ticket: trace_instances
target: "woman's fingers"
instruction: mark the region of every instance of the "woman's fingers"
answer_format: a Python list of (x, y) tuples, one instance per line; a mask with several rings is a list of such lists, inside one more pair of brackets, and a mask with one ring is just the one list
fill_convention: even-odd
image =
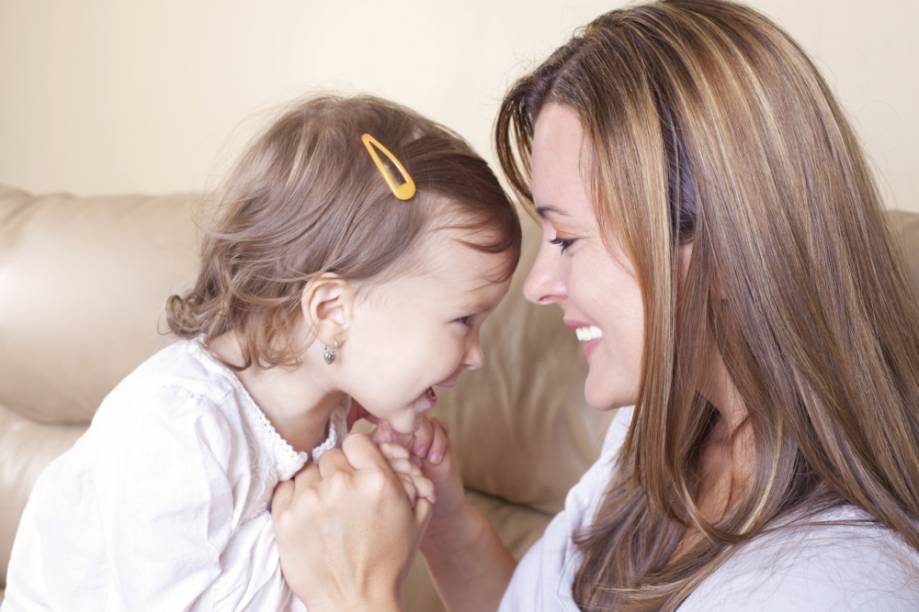
[(278, 484), (273, 493), (271, 505), (271, 514), (276, 519), (278, 515), (286, 510), (290, 505), (294, 498), (295, 485), (293, 480), (288, 480)]
[(331, 449), (320, 456), (318, 463), (318, 472), (322, 480), (326, 480), (336, 472), (342, 472), (349, 473), (353, 471), (351, 465), (343, 452), (338, 449)]
[[(345, 439), (343, 449), (330, 451), (320, 458), (318, 465), (310, 464), (291, 481), (279, 484), (275, 492), (276, 505), (271, 509), (282, 572), (287, 583), (310, 610), (331, 604), (333, 609), (344, 609), (344, 602), (367, 601), (368, 585), (380, 585), (388, 592), (396, 592), (415, 554), (430, 508), (427, 498), (418, 498), (418, 487), (427, 488), (409, 474), (398, 476), (391, 469), (386, 458), (367, 435), (353, 434)], [(423, 508), (416, 508), (420, 499)]]
[(448, 449), (449, 439), (446, 428), (442, 421), (436, 418), (432, 418), (433, 438), (427, 456), (427, 460), (431, 463), (435, 465), (439, 464), (443, 459)]
[(345, 439), (342, 445), (342, 451), (346, 459), (354, 468), (359, 470), (375, 468), (385, 472), (390, 472), (387, 460), (376, 445), (371, 441), (369, 437), (363, 434), (350, 434)]
[(410, 456), (410, 452), (398, 444), (386, 443), (379, 444), (379, 447), (381, 452), (387, 460), (400, 459), (408, 460)]
[(414, 456), (420, 459), (426, 458), (434, 438), (434, 429), (432, 422), (429, 418), (425, 417), (421, 419), (421, 424), (414, 433), (414, 437), (411, 443), (411, 451)]

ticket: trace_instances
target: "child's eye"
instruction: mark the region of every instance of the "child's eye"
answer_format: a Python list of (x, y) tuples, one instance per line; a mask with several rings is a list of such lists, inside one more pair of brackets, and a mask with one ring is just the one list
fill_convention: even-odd
[(464, 326), (468, 327), (471, 323), (473, 316), (471, 315), (466, 315), (468, 316), (461, 317), (457, 319), (455, 319), (455, 322), (459, 323)]
[(560, 246), (560, 250), (563, 254), (575, 241), (575, 239), (564, 239), (557, 236), (553, 239), (548, 242), (553, 245)]

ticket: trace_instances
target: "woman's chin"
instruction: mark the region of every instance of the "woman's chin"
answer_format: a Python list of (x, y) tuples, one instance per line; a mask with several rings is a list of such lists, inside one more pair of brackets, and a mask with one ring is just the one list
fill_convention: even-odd
[(589, 395), (585, 394), (585, 401), (588, 407), (592, 409), (600, 412), (610, 410), (616, 407), (608, 402), (600, 399), (594, 399)]
[(634, 400), (631, 394), (622, 393), (618, 393), (613, 389), (605, 388), (601, 385), (593, 384), (589, 377), (585, 383), (584, 391), (585, 403), (592, 409), (598, 411), (607, 411), (633, 405)]

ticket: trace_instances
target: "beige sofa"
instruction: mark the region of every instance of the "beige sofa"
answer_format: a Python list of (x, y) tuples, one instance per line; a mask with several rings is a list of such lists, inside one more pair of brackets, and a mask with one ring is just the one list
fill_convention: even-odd
[[(0, 599), (16, 525), (37, 473), (82, 434), (103, 396), (136, 365), (172, 339), (163, 334), (162, 305), (167, 295), (185, 288), (196, 274), (196, 231), (192, 216), (200, 207), (199, 195), (84, 197), (59, 194), (37, 196), (14, 188), (0, 186)], [(537, 244), (537, 226), (525, 219), (525, 252), (510, 294), (483, 330), (487, 367), (465, 375), (458, 388), (444, 398), (437, 410), (448, 423), (459, 455), (469, 497), (484, 510), (515, 553), (521, 555), (563, 503), (565, 492), (594, 458), (610, 416), (584, 408), (582, 394), (583, 366), (573, 334), (561, 326), (559, 309), (535, 308), (521, 299), (520, 286)], [(413, 570), (403, 594), (406, 611), (442, 610), (420, 561)], [(909, 255), (911, 272), (919, 287), (919, 214), (892, 212), (888, 214)]]

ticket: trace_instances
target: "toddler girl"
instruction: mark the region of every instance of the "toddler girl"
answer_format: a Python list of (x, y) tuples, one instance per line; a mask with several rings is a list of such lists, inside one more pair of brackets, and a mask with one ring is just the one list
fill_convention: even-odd
[(457, 135), (409, 110), (381, 99), (324, 97), (302, 103), (282, 116), (245, 153), (225, 185), (214, 227), (205, 236), (200, 273), (192, 290), (167, 300), (167, 326), (181, 339), (141, 364), (105, 398), (86, 433), (40, 475), (21, 520), (10, 562), (4, 610), (277, 610), (302, 608), (283, 581), (268, 508), (274, 487), (339, 443), (349, 427), (348, 415), (365, 410), (401, 434), (412, 433), (437, 399), (435, 388), (452, 386), (464, 369), (481, 366), (479, 331), (484, 319), (505, 294), (520, 252), (520, 229), (516, 213), (487, 164)]

